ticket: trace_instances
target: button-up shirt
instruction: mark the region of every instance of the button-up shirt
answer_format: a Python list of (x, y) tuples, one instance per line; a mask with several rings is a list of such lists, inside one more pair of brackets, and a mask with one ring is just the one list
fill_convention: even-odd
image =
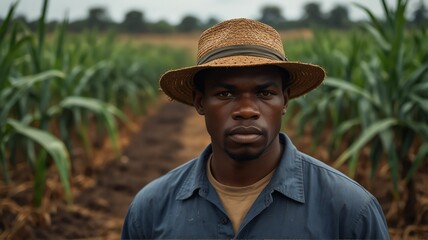
[(235, 233), (232, 226), (215, 190), (208, 180), (206, 172), (206, 163), (212, 151), (211, 146), (207, 147), (200, 156), (177, 168), (145, 186), (136, 196), (129, 208), (122, 230), (122, 239), (161, 238), (185, 239), (194, 238), (202, 239), (227, 238), (253, 238), (264, 239), (269, 238), (298, 239), (322, 238), (327, 239), (350, 238), (367, 239), (388, 239), (387, 225), (381, 207), (375, 198), (359, 184), (338, 171), (319, 161), (297, 150), (285, 134), (280, 133), (280, 141), (285, 147), (279, 164), (270, 182), (260, 194), (246, 215), (238, 231)]

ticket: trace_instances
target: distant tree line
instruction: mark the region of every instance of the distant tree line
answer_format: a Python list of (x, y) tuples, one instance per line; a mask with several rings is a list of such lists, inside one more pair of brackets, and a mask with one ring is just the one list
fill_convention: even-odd
[[(86, 18), (73, 21), (68, 24), (68, 30), (75, 32), (79, 32), (90, 29), (91, 30), (105, 31), (111, 29), (115, 29), (120, 32), (133, 34), (152, 33), (168, 33), (179, 32), (186, 33), (200, 31), (209, 27), (219, 22), (217, 18), (210, 18), (204, 22), (193, 15), (187, 15), (183, 17), (180, 23), (174, 25), (165, 20), (161, 20), (154, 22), (148, 21), (142, 11), (134, 10), (127, 12), (122, 22), (114, 22), (110, 17), (106, 8), (102, 7), (90, 8)], [(280, 7), (272, 5), (266, 5), (261, 10), (261, 16), (258, 20), (270, 25), (279, 30), (284, 30), (313, 27), (321, 27), (341, 29), (346, 29), (358, 23), (350, 21), (348, 7), (342, 5), (337, 5), (327, 12), (323, 12), (319, 3), (310, 2), (304, 5), (304, 12), (300, 19), (296, 20), (288, 20), (284, 16)], [(423, 0), (420, 0), (409, 20), (409, 23), (416, 26), (428, 26), (428, 11)], [(20, 16), (15, 20), (24, 21), (31, 30), (35, 30), (37, 26), (37, 20), (28, 22), (24, 16)], [(52, 31), (59, 22), (57, 21), (52, 21), (47, 24), (48, 31)]]

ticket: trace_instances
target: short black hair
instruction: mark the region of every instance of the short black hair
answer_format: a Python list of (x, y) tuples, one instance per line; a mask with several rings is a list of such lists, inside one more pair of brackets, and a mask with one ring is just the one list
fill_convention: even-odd
[[(193, 84), (195, 89), (201, 92), (204, 92), (205, 86), (205, 77), (211, 73), (213, 69), (218, 69), (227, 68), (225, 67), (219, 67), (215, 68), (208, 68), (201, 70), (194, 75), (193, 80)], [(283, 91), (289, 88), (290, 84), (290, 75), (288, 71), (286, 69), (275, 66), (276, 68), (280, 70), (281, 75), (282, 79), (282, 87)]]

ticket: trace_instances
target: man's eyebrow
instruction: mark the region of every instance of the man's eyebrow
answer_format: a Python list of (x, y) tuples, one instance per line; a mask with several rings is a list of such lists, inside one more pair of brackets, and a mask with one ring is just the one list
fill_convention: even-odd
[(230, 90), (234, 90), (236, 89), (236, 85), (235, 87), (234, 85), (222, 82), (218, 83), (215, 83), (213, 87), (214, 88), (224, 88)]
[(264, 83), (256, 86), (257, 89), (265, 89), (271, 87), (278, 87), (278, 84), (275, 82), (270, 81), (265, 83)]
[[(238, 88), (235, 85), (222, 82), (218, 83), (215, 83), (213, 87), (214, 88), (224, 88), (230, 90), (235, 90)], [(255, 89), (265, 89), (271, 87), (279, 87), (277, 83), (270, 81), (269, 82), (263, 83), (256, 86), (255, 85)]]

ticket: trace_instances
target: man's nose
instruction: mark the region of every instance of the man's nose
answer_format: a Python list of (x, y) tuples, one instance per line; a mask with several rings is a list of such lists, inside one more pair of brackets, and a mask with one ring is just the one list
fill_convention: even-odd
[(236, 120), (247, 119), (258, 119), (260, 116), (259, 106), (258, 106), (256, 97), (255, 96), (247, 95), (243, 95), (235, 99), (235, 108), (233, 112), (232, 113), (232, 118)]

